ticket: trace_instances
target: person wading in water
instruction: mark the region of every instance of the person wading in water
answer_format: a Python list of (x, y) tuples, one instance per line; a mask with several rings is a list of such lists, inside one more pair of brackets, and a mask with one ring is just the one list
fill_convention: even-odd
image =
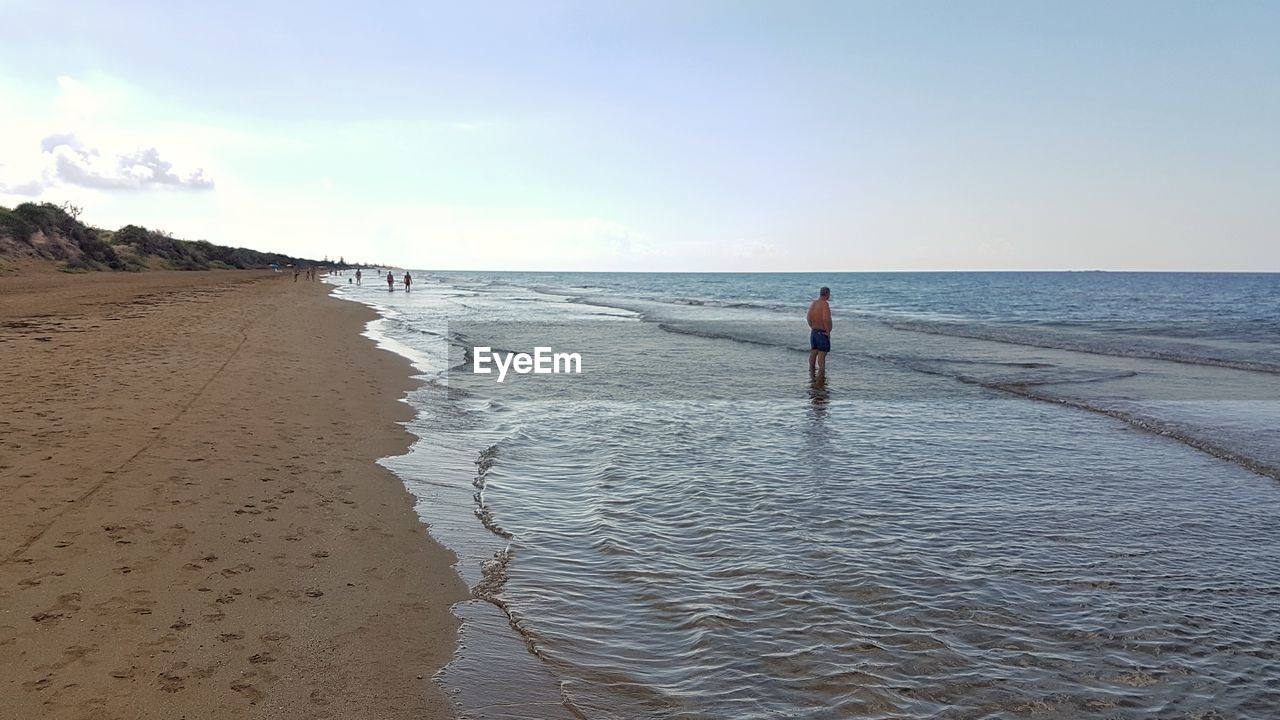
[(811, 330), (810, 338), (811, 348), (809, 356), (809, 371), (825, 374), (825, 359), (831, 348), (830, 341), (830, 333), (832, 329), (832, 322), (829, 304), (830, 292), (829, 287), (821, 287), (819, 298), (812, 302), (807, 313), (807, 322)]

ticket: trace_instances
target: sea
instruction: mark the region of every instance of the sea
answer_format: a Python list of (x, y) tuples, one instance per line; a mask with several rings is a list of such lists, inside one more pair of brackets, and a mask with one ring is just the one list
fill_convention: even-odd
[[(359, 287), (348, 274), (330, 277), (336, 295), (379, 311), (366, 334), (412, 361), (423, 383), (405, 399), (418, 411), (407, 427), (419, 438), (407, 454), (383, 460), (418, 498), (417, 510), (435, 538), (454, 550), (473, 597), (454, 608), (463, 621), (457, 656), (439, 675), (465, 719), (494, 720), (561, 718), (1202, 718), (1280, 718), (1280, 274), (1119, 273), (1097, 272), (742, 274), (415, 272), (412, 293), (369, 270)], [(477, 346), (498, 353), (577, 353), (581, 373), (477, 373)], [(821, 286), (830, 286), (834, 329), (825, 375), (810, 374), (805, 310)]]

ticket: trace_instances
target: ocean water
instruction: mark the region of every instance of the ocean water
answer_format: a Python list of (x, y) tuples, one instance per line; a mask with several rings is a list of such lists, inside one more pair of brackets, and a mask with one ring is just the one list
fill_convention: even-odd
[[(419, 412), (410, 428), (420, 439), (409, 454), (385, 461), (412, 489), (434, 536), (454, 549), (475, 598), (456, 609), (464, 619), (461, 651), (441, 677), (468, 718), (1272, 718), (1280, 716), (1280, 275), (1080, 273), (630, 274), (422, 273), (410, 294), (373, 282), (357, 289), (337, 276), (335, 293), (381, 310), (369, 334), (414, 361), (426, 383), (408, 399)], [(513, 352), (547, 346), (583, 357), (579, 375), (476, 375), (470, 348), (482, 345)], [(833, 349), (824, 379), (809, 376), (804, 309), (820, 284), (833, 288)]]

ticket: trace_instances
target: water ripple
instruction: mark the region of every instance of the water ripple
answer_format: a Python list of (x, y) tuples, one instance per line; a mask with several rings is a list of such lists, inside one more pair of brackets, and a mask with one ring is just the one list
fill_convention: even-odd
[[(531, 422), (559, 429), (555, 435), (507, 440), (488, 477), (489, 498), (518, 555), (503, 594), (540, 638), (540, 651), (566, 683), (566, 693), (588, 717), (1147, 717), (1212, 713), (1249, 718), (1280, 701), (1280, 688), (1265, 680), (1280, 671), (1280, 547), (1265, 533), (1280, 505), (1270, 482), (1188, 450), (1134, 443), (1098, 421), (1012, 401), (938, 405), (925, 416), (882, 412), (883, 408), (832, 404), (842, 465), (796, 460), (786, 442), (807, 432), (797, 414), (769, 405), (708, 419), (706, 409), (669, 404), (639, 432), (633, 407), (553, 407)], [(765, 427), (774, 427), (776, 442), (758, 442)], [(1054, 458), (1073, 458), (1069, 470)]]

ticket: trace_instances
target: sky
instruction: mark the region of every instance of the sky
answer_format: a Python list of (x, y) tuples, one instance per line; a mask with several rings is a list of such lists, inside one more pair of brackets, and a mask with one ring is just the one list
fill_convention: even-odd
[(0, 47), (0, 204), (72, 202), (88, 223), (111, 229), (135, 223), (182, 237), (294, 254), (426, 269), (704, 271), (793, 271), (1099, 269), (1280, 271), (1280, 2), (911, 2), (542, 1), (466, 3), (85, 2), (0, 0), (7, 31)]

